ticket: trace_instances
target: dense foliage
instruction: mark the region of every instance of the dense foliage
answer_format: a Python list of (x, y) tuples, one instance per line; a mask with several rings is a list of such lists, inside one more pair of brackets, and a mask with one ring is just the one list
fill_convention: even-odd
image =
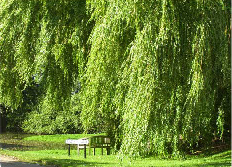
[(179, 155), (182, 151), (191, 150), (201, 144), (209, 146), (214, 138), (227, 136), (230, 131), (230, 68), (231, 59), (230, 54), (230, 2), (225, 0), (213, 1), (194, 0), (190, 1), (176, 1), (166, 0), (149, 1), (141, 0), (137, 1), (95, 0), (80, 1), (70, 0), (49, 1), (37, 0), (26, 1), (20, 0), (7, 0), (0, 3), (0, 103), (13, 109), (23, 108), (24, 97), (23, 92), (33, 84), (38, 85), (38, 95), (36, 99), (36, 104), (32, 105), (23, 126), (26, 131), (36, 133), (56, 133), (79, 132), (83, 127), (86, 132), (90, 131), (107, 132), (114, 140), (115, 146), (121, 153), (133, 156), (152, 154), (168, 155), (166, 154)]
[(37, 133), (76, 132), (81, 128), (78, 128), (79, 123), (77, 118), (79, 110), (73, 110), (79, 107), (74, 105), (71, 99), (77, 99), (77, 95), (72, 97), (70, 95), (78, 91), (79, 87), (78, 75), (79, 71), (83, 71), (83, 66), (86, 55), (86, 51), (84, 51), (88, 37), (88, 30), (84, 29), (88, 18), (85, 14), (85, 2), (81, 0), (78, 4), (74, 1), (27, 1), (21, 1), (7, 1), (1, 2), (1, 29), (0, 52), (1, 58), (0, 66), (1, 70), (0, 79), (0, 95), (1, 103), (14, 109), (22, 108), (25, 109), (22, 102), (26, 100), (23, 96), (23, 91), (34, 83), (38, 85), (38, 101), (36, 105), (31, 105), (30, 111), (34, 111), (30, 115), (24, 126), (26, 131)]

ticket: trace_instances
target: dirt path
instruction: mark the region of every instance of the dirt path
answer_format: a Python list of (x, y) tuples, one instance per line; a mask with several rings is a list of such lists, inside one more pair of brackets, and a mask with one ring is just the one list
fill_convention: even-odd
[(37, 164), (33, 164), (22, 162), (19, 161), (11, 157), (0, 155), (0, 167), (44, 167)]

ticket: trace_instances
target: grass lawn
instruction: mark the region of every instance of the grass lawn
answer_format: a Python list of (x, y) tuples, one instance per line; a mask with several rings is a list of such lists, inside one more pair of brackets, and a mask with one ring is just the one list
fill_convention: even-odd
[[(72, 147), (71, 156), (67, 156), (67, 147), (64, 143), (66, 139), (71, 138), (78, 138), (87, 137), (84, 135), (47, 135), (33, 136), (27, 135), (5, 134), (1, 134), (0, 137), (1, 137), (0, 141), (3, 145), (3, 149), (0, 150), (0, 153), (18, 158), (19, 160), (28, 162), (37, 163), (45, 165), (55, 165), (61, 167), (91, 166), (142, 166), (150, 166), (185, 167), (218, 167), (231, 166), (231, 150), (223, 151), (219, 153), (212, 154), (207, 156), (202, 154), (200, 155), (187, 155), (185, 159), (161, 159), (153, 157), (145, 158), (139, 158), (135, 160), (131, 161), (127, 157), (122, 160), (117, 158), (117, 155), (107, 155), (105, 150), (103, 157), (100, 153), (100, 149), (96, 149), (96, 156), (86, 154), (88, 155), (86, 159), (83, 158), (83, 149), (78, 157), (77, 154), (76, 147)], [(93, 135), (86, 135), (91, 136)]]

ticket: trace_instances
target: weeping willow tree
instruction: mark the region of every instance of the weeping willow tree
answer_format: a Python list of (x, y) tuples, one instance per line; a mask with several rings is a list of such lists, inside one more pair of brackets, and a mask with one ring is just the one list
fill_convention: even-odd
[(202, 140), (205, 144), (213, 138), (213, 132), (223, 135), (223, 119), (230, 114), (230, 42), (229, 37), (230, 17), (229, 13), (230, 5), (227, 1), (165, 1), (88, 1), (88, 10), (92, 13), (91, 18), (96, 22), (89, 39), (91, 47), (84, 77), (85, 81), (82, 93), (82, 119), (85, 129), (97, 128), (104, 129), (114, 137), (116, 145), (120, 145), (120, 152), (134, 156), (152, 154), (165, 155), (169, 154), (178, 155), (186, 147), (192, 148)]
[[(215, 1), (194, 0), (190, 1), (176, 1), (166, 0), (148, 1), (142, 0), (136, 1), (128, 0), (124, 1), (110, 0), (64, 1), (66, 0), (54, 1), (33, 0), (26, 2), (19, 0), (8, 0), (0, 3), (0, 103), (16, 108), (22, 104), (22, 92), (34, 82), (38, 84), (42, 93), (38, 100), (38, 104), (34, 106), (33, 117), (29, 117), (25, 124), (31, 124), (38, 125), (37, 119), (42, 116), (44, 124), (39, 128), (47, 133), (54, 133), (58, 124), (64, 125), (72, 119), (76, 117), (70, 104), (78, 101), (82, 124), (86, 132), (107, 132), (112, 138), (120, 153), (135, 156), (151, 154), (163, 155), (172, 154), (173, 156), (181, 154), (185, 149), (192, 150), (199, 144), (210, 145), (212, 139), (223, 136), (230, 128), (230, 75), (230, 2), (221, 0)], [(68, 129), (64, 129), (60, 126), (59, 130), (66, 133)]]

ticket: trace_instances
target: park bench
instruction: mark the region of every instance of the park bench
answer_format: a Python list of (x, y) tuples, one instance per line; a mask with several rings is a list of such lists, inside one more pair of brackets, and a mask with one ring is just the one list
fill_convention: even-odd
[(77, 151), (78, 155), (80, 154), (80, 150), (83, 149), (84, 151), (84, 158), (86, 158), (86, 150), (88, 147), (89, 151), (89, 156), (91, 153), (91, 148), (93, 148), (93, 155), (95, 155), (95, 149), (97, 148), (101, 148), (101, 152), (103, 156), (103, 149), (106, 148), (107, 154), (108, 156), (110, 153), (110, 138), (106, 136), (100, 135), (102, 136), (94, 136), (86, 138), (76, 139), (68, 139), (66, 140), (66, 144), (68, 144), (68, 155), (70, 155), (70, 145), (72, 144), (77, 145)]

